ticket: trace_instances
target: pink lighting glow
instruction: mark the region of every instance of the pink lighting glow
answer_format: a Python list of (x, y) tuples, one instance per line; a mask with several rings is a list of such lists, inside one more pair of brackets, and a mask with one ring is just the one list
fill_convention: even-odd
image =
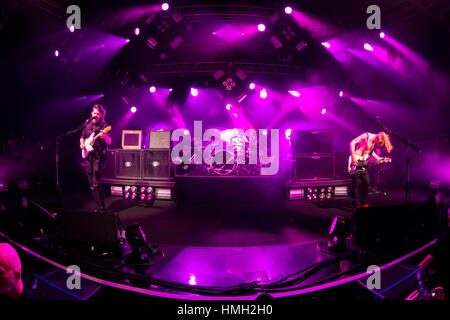
[(55, 50), (54, 54), (57, 58), (59, 55), (59, 51), (57, 50)]
[(251, 90), (255, 89), (255, 83), (250, 83), (249, 87)]
[(156, 87), (152, 86), (149, 88), (150, 93), (151, 92), (152, 93), (156, 92)]
[(169, 4), (167, 3), (163, 3), (161, 7), (163, 11), (167, 11), (169, 8)]
[(285, 10), (286, 15), (287, 14), (291, 14), (292, 12), (292, 8), (290, 7), (286, 7)]
[(329, 49), (331, 47), (330, 43), (326, 42), (322, 42), (321, 44), (325, 47)]
[(267, 136), (267, 132), (268, 133), (266, 129), (265, 128), (262, 132), (264, 136)]
[(189, 130), (185, 129), (187, 130), (184, 130), (184, 135), (189, 135), (190, 131), (189, 133)]
[(189, 280), (189, 284), (192, 285), (197, 285), (196, 277), (195, 275), (191, 275)]
[(374, 50), (372, 46), (370, 44), (366, 43), (364, 45), (364, 49), (368, 51), (373, 51)]
[(134, 105), (133, 107), (130, 108), (132, 109), (130, 109), (132, 113), (134, 113), (138, 110), (137, 109)]
[(239, 116), (237, 115), (239, 114), (235, 113), (232, 115), (236, 118)]
[(193, 88), (191, 88), (190, 92), (192, 96), (196, 97), (197, 95), (198, 97), (198, 93), (199, 93), (197, 89)]
[(340, 91), (339, 93), (339, 97), (343, 97), (343, 91)]
[(324, 107), (321, 111), (322, 115), (326, 114), (326, 110)]
[(266, 28), (264, 24), (259, 24), (258, 27), (257, 27), (260, 32), (261, 32), (265, 31)]
[(140, 29), (139, 28), (135, 28), (134, 32), (137, 37), (140, 33)]
[(262, 99), (266, 99), (267, 97), (267, 93), (266, 89), (262, 89), (260, 92), (260, 96)]
[(70, 32), (74, 32), (75, 30), (75, 26), (71, 25), (73, 26), (69, 26), (71, 27), (69, 28)]
[(385, 37), (385, 33), (384, 32), (380, 32), (379, 36), (381, 36), (379, 37), (383, 39)]
[(227, 104), (226, 107), (226, 108), (229, 112), (232, 107), (232, 105), (231, 104)]

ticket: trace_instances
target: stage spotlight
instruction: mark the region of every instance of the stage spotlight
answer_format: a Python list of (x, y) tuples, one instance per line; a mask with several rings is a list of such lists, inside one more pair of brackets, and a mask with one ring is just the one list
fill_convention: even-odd
[(136, 200), (137, 198), (137, 193), (133, 192), (132, 192), (130, 196), (131, 201), (132, 200)]
[(137, 37), (140, 33), (140, 29), (139, 28), (135, 28), (134, 32)]
[(185, 129), (187, 130), (184, 130), (184, 135), (189, 135), (190, 131), (189, 133), (189, 130)]
[(195, 275), (191, 275), (189, 280), (189, 284), (192, 285), (197, 285), (196, 275), (195, 277)]
[(169, 4), (167, 3), (163, 3), (161, 7), (163, 11), (167, 11), (169, 8)]
[(231, 104), (227, 104), (226, 107), (226, 108), (229, 112), (232, 107), (232, 105)]
[(70, 26), (69, 30), (71, 31), (69, 32), (74, 32), (75, 31), (75, 27), (73, 24), (72, 26)]
[(266, 99), (267, 97), (267, 93), (266, 89), (262, 89), (260, 92), (260, 96), (262, 99)]
[(137, 192), (137, 187), (136, 186), (132, 186), (130, 189), (130, 192), (135, 193)]
[(313, 190), (312, 188), (307, 188), (307, 193), (310, 194), (314, 191)]
[(330, 43), (326, 42), (322, 42), (321, 44), (328, 49), (331, 47)]
[(369, 44), (367, 43), (364, 44), (364, 49), (368, 51), (374, 51), (373, 47)]
[(139, 264), (148, 262), (150, 256), (150, 258), (156, 255), (162, 255), (160, 249), (156, 246), (150, 246), (148, 245), (146, 237), (141, 228), (138, 224), (134, 224), (126, 227), (125, 237), (128, 243), (131, 248), (131, 253), (127, 255), (126, 260), (127, 264)]
[(286, 7), (285, 10), (286, 15), (287, 14), (291, 14), (292, 12), (292, 8), (290, 7)]
[(329, 238), (328, 245), (328, 250), (332, 252), (341, 252), (345, 251), (347, 247), (345, 241), (349, 236), (351, 232), (351, 228), (348, 224), (344, 217), (340, 216), (336, 216), (333, 220), (328, 234)]
[(385, 33), (384, 32), (380, 32), (379, 37), (383, 39), (385, 37)]
[(266, 28), (264, 24), (259, 24), (258, 27), (257, 27), (260, 32), (264, 32)]
[(266, 129), (265, 128), (262, 132), (264, 136), (267, 136), (268, 133)]
[(233, 115), (236, 119), (238, 116), (238, 114), (237, 113), (233, 113)]
[(325, 115), (326, 114), (326, 110), (324, 107), (321, 111), (322, 115)]
[(132, 106), (130, 110), (133, 114), (134, 113), (138, 110), (137, 109), (134, 105), (133, 108)]
[(154, 200), (154, 198), (153, 194), (149, 193), (148, 195), (147, 193), (146, 200), (146, 201), (151, 202), (155, 201)]
[(151, 92), (152, 93), (156, 92), (156, 87), (152, 86), (149, 88), (150, 93)]
[(139, 195), (139, 197), (141, 201), (145, 201), (146, 199), (146, 194), (142, 193)]
[(299, 92), (294, 90), (289, 90), (291, 91), (288, 91), (291, 95), (298, 98), (299, 96), (300, 98), (300, 94)]
[(54, 54), (56, 58), (57, 57), (59, 56), (59, 50), (55, 50)]
[(126, 42), (129, 43), (130, 41), (130, 39), (126, 39)]
[(142, 186), (142, 188), (141, 186), (139, 191), (141, 194), (146, 193), (146, 187)]
[(199, 93), (197, 89), (193, 88), (191, 88), (190, 91), (191, 95), (195, 97), (198, 96), (198, 92)]
[(124, 194), (124, 198), (125, 200), (129, 200), (131, 197), (131, 193), (129, 192), (125, 192)]
[(251, 90), (255, 89), (256, 86), (255, 83), (250, 83), (249, 87)]
[(344, 92), (341, 90), (339, 93), (339, 97), (343, 97)]
[(291, 139), (292, 129), (286, 129), (285, 134), (286, 139), (289, 140)]
[(153, 193), (153, 188), (151, 187), (147, 187), (146, 193), (147, 192), (149, 194)]
[(325, 193), (320, 193), (319, 196), (319, 198), (323, 200), (324, 198), (325, 200)]

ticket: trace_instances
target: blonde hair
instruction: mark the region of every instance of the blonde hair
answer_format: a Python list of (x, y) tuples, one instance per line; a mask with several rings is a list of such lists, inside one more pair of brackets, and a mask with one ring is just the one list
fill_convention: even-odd
[(384, 146), (389, 154), (390, 153), (393, 149), (392, 143), (391, 143), (389, 135), (382, 131), (377, 134), (377, 141), (380, 146)]

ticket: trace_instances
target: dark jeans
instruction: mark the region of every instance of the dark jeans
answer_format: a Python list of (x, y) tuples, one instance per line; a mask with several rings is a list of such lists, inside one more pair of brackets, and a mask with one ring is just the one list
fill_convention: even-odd
[(90, 158), (85, 161), (85, 170), (88, 180), (90, 187), (91, 193), (96, 203), (97, 209), (104, 210), (105, 206), (104, 201), (104, 191), (100, 180), (104, 170), (104, 163), (106, 162), (101, 159), (95, 158)]
[(352, 181), (353, 201), (353, 205), (355, 209), (358, 205), (359, 202), (361, 206), (367, 204), (367, 200), (369, 187), (369, 175), (367, 171), (363, 172), (365, 173), (356, 173), (352, 175)]

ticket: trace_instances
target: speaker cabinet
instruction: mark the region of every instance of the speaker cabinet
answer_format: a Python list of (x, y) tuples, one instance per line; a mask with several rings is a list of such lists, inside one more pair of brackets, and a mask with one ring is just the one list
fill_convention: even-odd
[(171, 130), (150, 130), (149, 139), (149, 149), (170, 149), (171, 147)]
[(351, 178), (351, 176), (348, 172), (348, 159), (350, 155), (350, 152), (336, 152), (335, 155), (335, 172), (336, 178), (344, 179)]
[(298, 179), (321, 179), (334, 178), (334, 156), (300, 156), (295, 158), (295, 177)]
[(62, 210), (57, 214), (57, 238), (61, 245), (68, 247), (86, 246), (88, 248), (93, 247), (104, 250), (110, 250), (114, 251), (119, 249), (119, 226), (118, 215), (116, 212), (112, 213), (102, 213)]
[(333, 155), (334, 150), (333, 141), (333, 137), (331, 132), (320, 130), (311, 131), (299, 130), (295, 130), (292, 137), (293, 145), (293, 151), (295, 155), (320, 154), (328, 154)]
[(141, 150), (117, 150), (116, 159), (116, 178), (141, 178)]
[(171, 175), (170, 150), (164, 149), (155, 149), (151, 150), (142, 150), (142, 178), (163, 179), (168, 179)]
[(103, 175), (103, 177), (108, 178), (114, 178), (115, 176), (115, 172), (116, 158), (117, 150), (113, 149), (115, 150), (108, 150), (107, 153), (105, 165)]

